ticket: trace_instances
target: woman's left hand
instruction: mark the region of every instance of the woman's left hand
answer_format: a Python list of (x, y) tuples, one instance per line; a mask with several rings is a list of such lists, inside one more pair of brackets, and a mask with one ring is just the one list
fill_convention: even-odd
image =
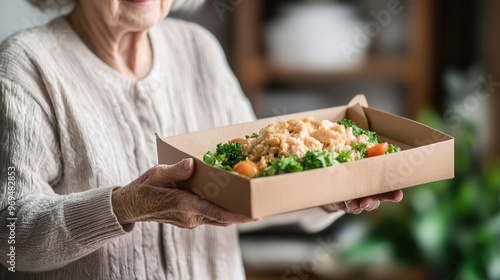
[(392, 202), (398, 202), (402, 200), (403, 196), (403, 192), (401, 190), (393, 191), (376, 195), (353, 200), (335, 203), (325, 205), (320, 207), (328, 212), (343, 211), (347, 213), (354, 214), (359, 214), (365, 211), (371, 211), (377, 209), (380, 205), (381, 202), (389, 201)]

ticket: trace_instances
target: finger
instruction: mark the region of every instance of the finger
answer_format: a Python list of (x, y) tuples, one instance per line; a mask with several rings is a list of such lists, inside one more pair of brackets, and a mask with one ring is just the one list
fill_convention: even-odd
[(183, 181), (191, 177), (194, 171), (194, 164), (193, 159), (189, 158), (190, 159), (185, 159), (173, 165), (168, 165), (160, 164), (152, 168), (152, 173), (149, 177), (147, 182), (151, 184), (158, 183), (163, 184), (175, 182), (179, 181)]
[(193, 229), (199, 226), (204, 224), (225, 227), (232, 225), (232, 223), (224, 223), (212, 220), (201, 215), (197, 214), (182, 212), (177, 212), (175, 211), (167, 214), (161, 213), (157, 213), (143, 219), (143, 221), (155, 221), (163, 223), (167, 223), (172, 224), (180, 228), (189, 229)]
[(333, 209), (346, 212), (348, 211), (346, 204), (343, 202), (340, 202), (331, 204), (333, 208)]
[(359, 204), (362, 209), (366, 211), (371, 211), (377, 209), (380, 205), (380, 201), (378, 198), (374, 197), (366, 197), (361, 199)]
[(244, 223), (254, 221), (253, 219), (242, 214), (230, 211), (211, 202), (210, 201), (199, 198), (199, 202), (194, 205), (196, 211), (201, 215), (202, 215), (207, 219), (221, 223)]
[(216, 226), (223, 227), (227, 227), (233, 225), (233, 223), (222, 223), (208, 219), (204, 218), (202, 221), (202, 224)]
[[(328, 204), (320, 206), (323, 210), (329, 213), (334, 212), (340, 210), (339, 206), (336, 204)], [(342, 204), (343, 206), (343, 203)]]
[(402, 200), (403, 196), (403, 192), (400, 190), (395, 190), (397, 191), (393, 191), (376, 195), (375, 197), (379, 199), (382, 202), (386, 201), (395, 202), (399, 202)]
[(347, 208), (344, 202), (335, 202), (337, 203), (333, 203), (320, 206), (321, 208), (327, 212), (329, 212), (342, 211), (347, 212)]
[(352, 200), (346, 201), (344, 202), (346, 206), (347, 210), (348, 213), (355, 214), (359, 214), (364, 210), (360, 208), (359, 200), (355, 199), (356, 200)]
[(179, 222), (178, 225), (179, 227), (189, 229), (193, 229), (199, 226), (204, 225), (211, 225), (216, 226), (227, 227), (233, 224), (234, 223), (228, 222), (230, 223), (220, 222), (210, 219), (210, 218), (199, 215), (192, 217), (186, 221)]
[(215, 204), (205, 199), (204, 199), (193, 193), (182, 190), (176, 190), (181, 197), (178, 199), (184, 202), (179, 205), (182, 211), (189, 213), (196, 216), (202, 216), (208, 219), (221, 223), (242, 223), (259, 220), (257, 219), (255, 220), (250, 218), (245, 215), (231, 211)]

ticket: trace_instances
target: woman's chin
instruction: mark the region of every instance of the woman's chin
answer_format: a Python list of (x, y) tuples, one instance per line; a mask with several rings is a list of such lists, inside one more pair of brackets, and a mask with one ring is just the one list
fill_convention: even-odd
[(148, 30), (156, 24), (159, 22), (155, 21), (150, 21), (146, 22), (142, 21), (140, 22), (130, 22), (127, 24), (128, 28), (131, 32), (137, 32), (146, 31)]
[(153, 5), (157, 1), (153, 0), (122, 0), (124, 4), (126, 4), (139, 7), (145, 7)]
[(161, 15), (158, 11), (149, 11), (151, 12), (137, 13), (132, 13), (122, 14), (120, 18), (121, 22), (130, 29), (136, 31), (141, 31), (149, 29), (162, 20), (165, 16)]

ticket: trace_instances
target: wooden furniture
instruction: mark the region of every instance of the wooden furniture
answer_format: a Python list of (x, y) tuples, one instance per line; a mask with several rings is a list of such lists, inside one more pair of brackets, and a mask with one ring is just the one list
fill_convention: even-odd
[(371, 81), (387, 80), (402, 84), (405, 88), (408, 95), (407, 102), (407, 110), (411, 117), (415, 117), (417, 112), (424, 106), (432, 103), (433, 74), (432, 70), (433, 6), (432, 0), (422, 0), (404, 3), (404, 9), (408, 8), (408, 35), (407, 49), (403, 55), (385, 57), (380, 55), (370, 55), (364, 65), (356, 70), (340, 72), (315, 72), (299, 71), (284, 69), (273, 65), (261, 50), (263, 34), (264, 14), (264, 0), (253, 0), (251, 1), (243, 1), (240, 7), (234, 11), (233, 55), (232, 60), (233, 70), (239, 79), (244, 91), (249, 97), (257, 111), (259, 111), (262, 93), (271, 82), (278, 82), (291, 86), (309, 84), (332, 84), (347, 81), (355, 82), (360, 81)]

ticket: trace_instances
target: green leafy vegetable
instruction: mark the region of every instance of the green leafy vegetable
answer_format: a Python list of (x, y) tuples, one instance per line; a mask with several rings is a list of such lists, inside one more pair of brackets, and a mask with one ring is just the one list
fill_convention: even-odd
[[(303, 158), (299, 161), (293, 154), (288, 157), (283, 157), (276, 159), (272, 162), (255, 177), (260, 177), (297, 172), (304, 170), (326, 167), (341, 163), (352, 161), (351, 157), (353, 151), (358, 151), (361, 159), (367, 157), (368, 144), (354, 144), (350, 150), (339, 152), (330, 152), (325, 150), (321, 151), (307, 151)], [(203, 157), (204, 162), (214, 167), (230, 171), (233, 171), (233, 167), (238, 163), (245, 160), (241, 144), (238, 141), (233, 143), (221, 143), (217, 144), (215, 153), (208, 151)], [(337, 123), (343, 125), (347, 128), (351, 128), (354, 136), (366, 135), (369, 142), (376, 144), (380, 143), (376, 133), (368, 130), (363, 130), (353, 121), (345, 119)], [(385, 154), (394, 153), (400, 151), (400, 148), (390, 143)], [(257, 133), (253, 133), (250, 135), (245, 135), (245, 139), (255, 138), (259, 137)]]
[(393, 153), (398, 152), (401, 150), (400, 147), (397, 146), (393, 144), (389, 144), (388, 149), (384, 154), (389, 154)]
[(336, 159), (337, 155), (336, 153), (332, 153), (325, 150), (323, 151), (314, 151), (308, 150), (306, 154), (302, 160), (302, 163), (304, 170), (312, 169), (316, 168), (325, 167), (331, 166), (339, 163)]
[(258, 134), (257, 133), (253, 133), (250, 135), (245, 135), (246, 140), (247, 139), (252, 138), (257, 138), (258, 136)]
[(372, 131), (364, 130), (364, 135), (368, 136), (368, 141), (372, 143), (377, 144), (381, 143), (377, 136), (377, 133)]
[(210, 151), (208, 151), (203, 157), (203, 161), (208, 164), (213, 166), (219, 159)]
[(241, 146), (241, 144), (236, 142), (237, 143), (226, 143), (222, 144), (222, 143), (217, 144), (215, 155), (209, 150), (203, 157), (203, 161), (208, 164), (221, 169), (232, 171), (232, 167), (241, 161), (245, 159)]
[(217, 144), (216, 151), (216, 155), (225, 155), (225, 161), (223, 161), (223, 164), (232, 167), (238, 163), (239, 162), (245, 159), (242, 149), (241, 144), (237, 142), (233, 143), (226, 143), (222, 144), (222, 143)]
[(352, 151), (350, 150), (346, 150), (348, 151), (344, 151), (338, 152), (338, 156), (336, 158), (337, 161), (341, 163), (347, 162), (351, 161), (351, 157)]
[(362, 134), (364, 134), (364, 130), (358, 127), (358, 126), (354, 121), (346, 119), (343, 120), (336, 123), (342, 125), (346, 128), (351, 127), (352, 129), (353, 135), (357, 137)]
[(369, 140), (368, 141), (375, 144), (381, 143), (377, 136), (376, 132), (371, 131), (367, 130), (364, 130), (357, 125), (354, 121), (346, 119), (343, 120), (336, 123), (342, 125), (346, 128), (351, 127), (354, 136), (357, 137), (360, 135), (364, 135), (368, 136)]
[(360, 157), (361, 159), (366, 157), (367, 155), (367, 144), (361, 143), (363, 144), (356, 144), (352, 146), (352, 150), (355, 150), (359, 152), (360, 153)]
[(208, 164), (214, 166), (214, 167), (230, 171), (232, 171), (232, 169), (230, 165), (224, 164), (226, 157), (224, 154), (220, 155), (214, 155), (212, 152), (208, 151), (203, 157), (203, 161)]
[(295, 156), (293, 154), (288, 157), (282, 157), (279, 159), (275, 159), (269, 166), (262, 170), (260, 174), (257, 177), (269, 176), (288, 173), (303, 171), (303, 167), (300, 162), (297, 161)]

